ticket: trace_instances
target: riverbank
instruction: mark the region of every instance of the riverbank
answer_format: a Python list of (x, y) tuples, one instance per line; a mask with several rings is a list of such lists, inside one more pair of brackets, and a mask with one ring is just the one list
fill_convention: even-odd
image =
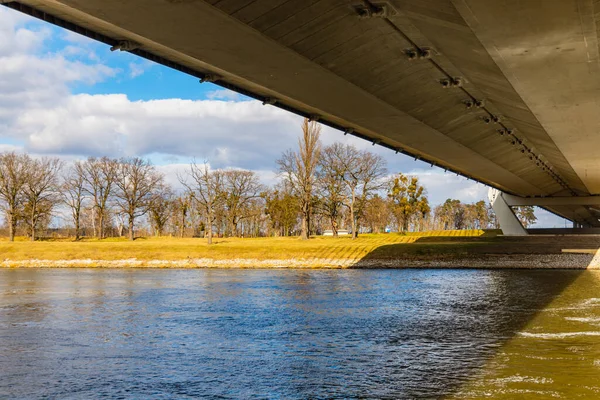
[(217, 260), (208, 258), (177, 260), (142, 260), (136, 259), (102, 260), (87, 259), (53, 260), (36, 259), (22, 260), (4, 260), (0, 262), (0, 268), (162, 268), (185, 269), (221, 268), (256, 269), (266, 268), (273, 269), (398, 269), (408, 268), (449, 269), (455, 268), (478, 269), (600, 269), (600, 263), (590, 255), (582, 254), (566, 254), (562, 255), (512, 255), (481, 257), (457, 257), (418, 259), (389, 259), (385, 260), (369, 259), (269, 259), (263, 260), (238, 258), (227, 260)]
[[(203, 268), (323, 268), (331, 269), (354, 268), (540, 268), (599, 269), (600, 264), (591, 250), (600, 248), (600, 236), (532, 236), (524, 238), (514, 238), (500, 236), (495, 232), (473, 231), (443, 231), (402, 234), (397, 233), (364, 235), (355, 240), (345, 237), (317, 237), (305, 242), (294, 238), (234, 238), (216, 239), (213, 245), (208, 246), (203, 239), (191, 238), (142, 238), (132, 242), (120, 239), (74, 241), (70, 240), (48, 240), (31, 243), (23, 239), (15, 242), (0, 241), (0, 267), (11, 268)], [(572, 252), (565, 253), (566, 248)]]

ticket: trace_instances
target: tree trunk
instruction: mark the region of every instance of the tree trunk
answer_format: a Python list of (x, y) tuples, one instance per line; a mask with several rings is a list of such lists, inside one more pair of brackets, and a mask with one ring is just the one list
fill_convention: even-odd
[(302, 206), (302, 214), (301, 235), (301, 240), (308, 240), (310, 235), (309, 231), (310, 227), (310, 222), (309, 205), (305, 198), (304, 204)]
[(96, 218), (95, 212), (96, 208), (94, 207), (92, 207), (92, 225), (94, 237), (98, 238), (98, 235), (96, 223), (97, 223)]
[(307, 222), (306, 217), (303, 213), (301, 228), (301, 240), (306, 240), (308, 239), (307, 230)]
[(238, 237), (240, 236), (238, 226), (238, 222), (234, 220), (233, 222), (232, 220), (232, 234), (234, 237)]
[(134, 220), (131, 216), (129, 219), (129, 240), (132, 241), (134, 240)]
[(331, 220), (332, 232), (333, 237), (338, 237), (338, 229), (336, 217)]
[(79, 236), (80, 228), (80, 220), (79, 215), (78, 215), (75, 220), (75, 239), (77, 242), (80, 238)]
[(353, 240), (357, 238), (358, 233), (357, 232), (357, 227), (355, 214), (354, 209), (355, 200), (355, 196), (354, 187), (352, 190), (352, 198), (351, 202), (350, 211), (352, 230), (352, 238)]
[(183, 211), (181, 215), (180, 233), (180, 238), (182, 238), (184, 237), (185, 227), (185, 214)]
[(98, 237), (99, 239), (103, 239), (104, 237), (104, 213), (102, 209), (99, 213), (98, 222)]
[(356, 226), (357, 228), (356, 219), (354, 213), (354, 207), (353, 204), (350, 208), (351, 224), (352, 228), (352, 239), (356, 239), (357, 237), (357, 231)]
[(207, 244), (210, 245), (212, 244), (212, 212), (209, 212), (205, 227), (206, 232), (207, 236)]
[(16, 221), (14, 217), (14, 214), (11, 212), (9, 216), (9, 241), (14, 242), (15, 237), (16, 225)]
[(32, 242), (35, 241), (36, 237), (36, 223), (35, 210), (36, 206), (34, 205), (33, 204), (30, 219), (31, 235), (30, 239)]
[(212, 227), (207, 227), (207, 244), (210, 245), (212, 244)]

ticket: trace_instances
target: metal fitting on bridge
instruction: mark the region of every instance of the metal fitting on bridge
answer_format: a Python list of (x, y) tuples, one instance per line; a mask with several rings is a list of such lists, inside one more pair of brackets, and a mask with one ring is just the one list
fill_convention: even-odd
[(359, 19), (378, 18), (386, 18), (392, 15), (390, 8), (387, 4), (378, 4), (380, 5), (373, 4), (372, 6), (366, 5), (362, 5), (355, 7), (356, 12), (358, 15)]
[(344, 131), (344, 135), (351, 134), (353, 134), (354, 130), (353, 128), (346, 128)]
[(431, 59), (432, 53), (431, 49), (427, 48), (411, 48), (404, 51), (409, 61), (411, 61), (417, 59)]
[(265, 105), (272, 105), (276, 104), (277, 100), (275, 98), (267, 97), (263, 100), (262, 104)]
[(314, 114), (315, 115), (310, 115), (308, 118), (310, 122), (316, 122), (320, 121), (321, 117), (322, 116), (318, 115)]
[(487, 124), (489, 124), (493, 122), (495, 123), (499, 123), (501, 120), (502, 119), (498, 116), (494, 115), (490, 115), (482, 117), (483, 122)]
[(474, 107), (479, 108), (483, 108), (485, 107), (485, 103), (484, 100), (476, 100), (468, 99), (463, 102), (467, 109), (470, 109)]
[(205, 74), (200, 80), (199, 82), (201, 83), (210, 82), (215, 82), (221, 79), (221, 77), (217, 75), (213, 74)]
[(447, 79), (449, 78), (440, 80), (440, 84), (441, 84), (443, 88), (457, 88), (462, 87), (463, 83), (463, 79), (460, 77), (453, 77), (455, 78)]
[(141, 46), (140, 45), (134, 42), (125, 40), (126, 41), (120, 41), (109, 49), (113, 52), (118, 50), (121, 51), (131, 51), (139, 48)]

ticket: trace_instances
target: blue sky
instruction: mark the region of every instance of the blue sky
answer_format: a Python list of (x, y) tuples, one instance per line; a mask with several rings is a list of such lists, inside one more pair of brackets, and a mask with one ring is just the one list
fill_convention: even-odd
[[(176, 176), (192, 159), (207, 160), (216, 168), (244, 168), (256, 170), (267, 184), (276, 181), (276, 159), (285, 149), (295, 146), (299, 130), (300, 118), (271, 106), (266, 106), (209, 83), (200, 84), (195, 78), (120, 51), (111, 52), (108, 46), (28, 17), (14, 11), (0, 7), (0, 133), (0, 150), (23, 150), (33, 154), (59, 156), (67, 160), (83, 158), (91, 155), (138, 156), (149, 158), (160, 167), (172, 184), (177, 182)], [(324, 127), (322, 136), (323, 144), (341, 141), (374, 151), (386, 158), (391, 173), (399, 172), (418, 176), (426, 187), (432, 204), (440, 203), (449, 198), (457, 198), (464, 202), (473, 202), (486, 198), (486, 187), (393, 152)], [(541, 227), (564, 226), (564, 220), (542, 211), (538, 215)]]

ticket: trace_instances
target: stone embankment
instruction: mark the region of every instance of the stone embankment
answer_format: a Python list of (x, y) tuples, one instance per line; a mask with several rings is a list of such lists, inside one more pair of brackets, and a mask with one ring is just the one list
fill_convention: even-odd
[(493, 254), (469, 256), (408, 258), (404, 259), (333, 259), (319, 258), (297, 259), (268, 259), (264, 260), (240, 258), (222, 260), (205, 258), (177, 260), (140, 260), (136, 259), (108, 260), (79, 259), (67, 260), (44, 260), (40, 259), (24, 260), (8, 260), (0, 261), (0, 267), (9, 268), (176, 268), (180, 269), (201, 268), (238, 268), (242, 269), (263, 268), (283, 269), (287, 268), (310, 269), (380, 269), (426, 268), (511, 269), (600, 269), (600, 257), (592, 254), (564, 253), (562, 254)]

